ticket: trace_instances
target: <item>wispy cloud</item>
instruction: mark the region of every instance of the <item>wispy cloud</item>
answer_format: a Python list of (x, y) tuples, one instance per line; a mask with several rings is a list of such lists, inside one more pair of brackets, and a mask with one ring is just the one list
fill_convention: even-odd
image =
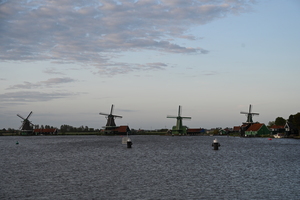
[(202, 71), (202, 75), (210, 76), (217, 75), (220, 73), (216, 71)]
[(21, 91), (17, 92), (12, 92), (8, 93), (0, 94), (0, 102), (8, 102), (12, 103), (17, 102), (23, 102), (21, 103), (31, 102), (50, 101), (50, 100), (64, 98), (77, 95), (78, 94), (71, 93), (55, 92), (49, 93), (32, 91)]
[(36, 83), (26, 82), (22, 83), (24, 84), (18, 84), (8, 87), (7, 90), (16, 89), (31, 89), (45, 87), (53, 87), (51, 86), (67, 83), (73, 82), (77, 81), (71, 78), (66, 77), (64, 78), (52, 78), (45, 81), (41, 81)]
[(159, 70), (163, 70), (168, 67), (168, 65), (164, 63), (156, 62), (158, 63), (135, 64), (137, 63), (111, 63), (95, 67), (99, 70), (95, 73), (103, 74), (111, 76), (118, 74), (126, 74), (130, 72), (136, 71), (140, 71)]
[(64, 75), (64, 73), (58, 71), (57, 69), (53, 68), (48, 68), (43, 71), (43, 72), (47, 74), (57, 74), (55, 75), (59, 74), (57, 75), (61, 74), (59, 75)]
[[(170, 53), (194, 53), (205, 54), (210, 51), (201, 47), (193, 47), (183, 46), (175, 42), (176, 38), (195, 40), (197, 36), (187, 34), (187, 30), (193, 26), (202, 25), (231, 14), (236, 14), (247, 11), (255, 0), (248, 0), (164, 0), (157, 1), (143, 0), (121, 0), (117, 1), (105, 0), (98, 1), (94, 0), (69, 0), (51, 1), (37, 0), (33, 1), (25, 0), (1, 1), (0, 13), (1, 33), (0, 60), (29, 61), (50, 61), (58, 63), (78, 63), (98, 66), (103, 72), (111, 69), (105, 65), (111, 63), (111, 55), (124, 51), (135, 51), (152, 50)], [(136, 70), (136, 66), (126, 65), (118, 65), (119, 71), (113, 70), (117, 73), (125, 73)], [(54, 70), (48, 69), (45, 73), (58, 73)], [(123, 71), (119, 69), (126, 67)]]

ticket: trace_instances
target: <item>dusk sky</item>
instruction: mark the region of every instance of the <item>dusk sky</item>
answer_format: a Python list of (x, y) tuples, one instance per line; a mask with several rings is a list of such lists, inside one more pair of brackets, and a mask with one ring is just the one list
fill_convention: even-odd
[(31, 122), (35, 124), (59, 127), (64, 124), (78, 127), (82, 125), (94, 128), (100, 128), (106, 124), (106, 119), (99, 112), (109, 113), (111, 105), (115, 105), (114, 114), (124, 116), (116, 121), (116, 125), (127, 125), (135, 129), (151, 129), (170, 128), (176, 123), (175, 119), (166, 118), (167, 115), (177, 115), (178, 105), (182, 105), (182, 116), (192, 117), (192, 120), (184, 120), (184, 125), (193, 128), (233, 127), (246, 121), (246, 116), (239, 113), (248, 109), (251, 103), (253, 112), (260, 113), (252, 119), (266, 124), (278, 117), (288, 118), (292, 114), (300, 112), (300, 0), (294, 0), (118, 0), (0, 0), (0, 128), (19, 128), (21, 121), (17, 114), (25, 117), (32, 111)]

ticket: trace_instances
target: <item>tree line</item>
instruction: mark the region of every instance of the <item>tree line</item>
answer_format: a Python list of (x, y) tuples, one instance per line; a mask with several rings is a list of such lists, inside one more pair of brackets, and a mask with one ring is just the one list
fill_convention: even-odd
[(64, 125), (66, 124), (62, 125), (61, 124), (60, 131), (61, 133), (72, 132), (92, 132), (99, 131), (99, 129), (90, 128), (87, 126), (83, 126), (83, 125), (79, 127), (75, 127), (68, 125)]
[(270, 127), (273, 125), (283, 126), (288, 122), (292, 124), (299, 130), (300, 130), (300, 111), (299, 113), (290, 115), (288, 119), (284, 119), (283, 117), (278, 117), (274, 120), (276, 121), (270, 121), (268, 124), (269, 128)]

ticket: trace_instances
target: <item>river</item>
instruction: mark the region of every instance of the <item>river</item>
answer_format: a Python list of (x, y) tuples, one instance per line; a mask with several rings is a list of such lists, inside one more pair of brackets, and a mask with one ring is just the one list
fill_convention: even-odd
[[(131, 137), (133, 144), (131, 150), (121, 143), (123, 139), (119, 136), (0, 136), (0, 170), (0, 199), (105, 199), (118, 199), (122, 200), (131, 199), (180, 199), (184, 200), (193, 199), (271, 199), (300, 199), (300, 140), (292, 139), (283, 139), (253, 138), (197, 136), (144, 136), (136, 135)], [(221, 145), (219, 150), (213, 150), (211, 144), (216, 137)]]

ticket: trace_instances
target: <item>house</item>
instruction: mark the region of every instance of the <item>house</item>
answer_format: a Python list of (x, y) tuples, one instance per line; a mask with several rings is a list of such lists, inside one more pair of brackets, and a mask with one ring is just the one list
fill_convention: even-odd
[(245, 131), (245, 136), (257, 136), (270, 135), (270, 131), (265, 124), (259, 123), (254, 123), (250, 125)]
[(272, 125), (269, 129), (271, 130), (271, 134), (274, 135), (280, 133), (284, 133), (285, 131), (285, 127), (283, 126), (276, 125)]
[(220, 135), (227, 135), (229, 133), (229, 129), (220, 129), (219, 132)]
[(240, 128), (240, 136), (243, 137), (245, 136), (245, 131), (253, 124), (255, 123), (243, 123)]
[(293, 125), (295, 124), (291, 124), (293, 123), (287, 121), (284, 127), (285, 131), (285, 135), (288, 136), (293, 135), (297, 135), (299, 134), (299, 130)]
[(106, 130), (102, 130), (102, 132), (104, 132), (106, 134), (113, 134), (122, 135), (126, 135), (128, 131), (129, 132), (131, 131), (129, 127), (130, 126), (119, 126), (117, 127), (110, 127), (110, 129)]
[(205, 134), (205, 129), (197, 128), (188, 128), (187, 130), (187, 134), (190, 135), (194, 135)]
[(233, 132), (236, 133), (240, 132), (241, 130), (241, 126), (234, 126), (233, 128)]
[(47, 129), (34, 129), (33, 132), (35, 135), (42, 135), (40, 134), (45, 135), (50, 135), (57, 134), (58, 132), (56, 128), (49, 128)]

